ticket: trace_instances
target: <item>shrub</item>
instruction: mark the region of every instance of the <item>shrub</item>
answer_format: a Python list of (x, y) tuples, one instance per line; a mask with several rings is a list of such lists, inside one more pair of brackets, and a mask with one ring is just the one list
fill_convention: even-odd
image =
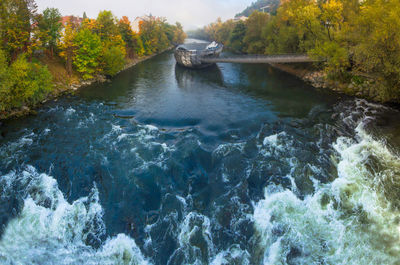
[(14, 108), (19, 108), (23, 106), (32, 105), (36, 104), (44, 99), (53, 89), (52, 75), (51, 74), (46, 67), (38, 63), (32, 63), (27, 61), (24, 55), (19, 56), (17, 60), (10, 66), (7, 65), (3, 52), (0, 52), (0, 72), (0, 111), (8, 111)]

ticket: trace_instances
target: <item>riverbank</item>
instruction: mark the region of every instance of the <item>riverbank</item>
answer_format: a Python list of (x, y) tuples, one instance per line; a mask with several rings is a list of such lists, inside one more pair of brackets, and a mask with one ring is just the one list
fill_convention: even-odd
[(328, 89), (351, 96), (366, 99), (370, 101), (382, 103), (398, 103), (399, 99), (381, 92), (385, 90), (382, 88), (383, 84), (377, 81), (377, 78), (360, 73), (352, 78), (350, 82), (341, 82), (337, 80), (333, 80), (329, 79), (326, 73), (322, 70), (311, 64), (270, 64), (271, 66), (280, 70), (296, 76), (316, 88), (321, 89)]
[(390, 140), (399, 135), (397, 119), (399, 112), (379, 105), (313, 89), (300, 79), (262, 65), (228, 65), (196, 71), (173, 67), (175, 60), (172, 52), (167, 52), (122, 73), (111, 81), (82, 88), (72, 97), (63, 97), (47, 103), (36, 115), (7, 122), (1, 127), (0, 146), (1, 198), (0, 217), (3, 221), (0, 244), (1, 264), (119, 264), (123, 263), (163, 265), (168, 264), (219, 264), (261, 264), (267, 260), (271, 263), (314, 264), (322, 260), (329, 264), (343, 263), (358, 264), (394, 264), (400, 258), (396, 251), (398, 230), (397, 212), (399, 185), (393, 177), (400, 175), (399, 157), (400, 143)]
[[(58, 58), (51, 58), (44, 56), (37, 59), (47, 66), (53, 77), (54, 83), (54, 90), (41, 102), (32, 106), (24, 106), (18, 109), (13, 110), (9, 112), (0, 113), (0, 121), (4, 121), (4, 120), (22, 117), (28, 115), (36, 115), (36, 109), (48, 101), (53, 100), (63, 95), (73, 93), (79, 89), (95, 83), (101, 83), (109, 81), (110, 79), (103, 75), (99, 75), (92, 79), (86, 80), (81, 79), (77, 73), (75, 72), (70, 75), (68, 75), (64, 66)], [(161, 54), (174, 48), (174, 46), (171, 46), (166, 49), (158, 53), (147, 56), (139, 57), (141, 58), (128, 59), (123, 69), (118, 73), (120, 73), (142, 62)]]

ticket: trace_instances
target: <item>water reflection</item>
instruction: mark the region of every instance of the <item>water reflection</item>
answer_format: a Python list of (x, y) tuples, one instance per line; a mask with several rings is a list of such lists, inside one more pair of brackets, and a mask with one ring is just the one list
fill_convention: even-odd
[(224, 81), (222, 73), (219, 67), (216, 65), (201, 69), (192, 69), (186, 68), (177, 64), (175, 66), (175, 76), (178, 86), (182, 89), (186, 89), (194, 87), (198, 87), (198, 84), (201, 83), (211, 85), (213, 84), (219, 86), (224, 86)]

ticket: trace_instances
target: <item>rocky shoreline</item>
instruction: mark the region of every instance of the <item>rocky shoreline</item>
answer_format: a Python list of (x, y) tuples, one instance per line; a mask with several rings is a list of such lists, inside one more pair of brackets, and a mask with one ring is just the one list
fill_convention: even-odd
[[(50, 100), (53, 100), (61, 96), (68, 94), (73, 93), (79, 89), (90, 85), (96, 83), (101, 83), (109, 81), (104, 75), (99, 75), (94, 78), (89, 80), (82, 80), (66, 85), (59, 83), (55, 83), (55, 90), (43, 101), (34, 106), (28, 107), (29, 106), (24, 106), (19, 109), (14, 110), (10, 112), (4, 113), (0, 113), (0, 127), (2, 121), (9, 119), (17, 118), (29, 115), (33, 115), (37, 114), (36, 109)], [(142, 57), (131, 60), (127, 62), (123, 70), (119, 71), (122, 72), (140, 63), (172, 49), (175, 47), (171, 46), (161, 52), (147, 56)]]
[(384, 94), (380, 93), (382, 84), (380, 84), (372, 77), (360, 74), (359, 78), (352, 79), (350, 83), (345, 83), (328, 79), (327, 74), (323, 71), (311, 65), (281, 64), (271, 64), (271, 66), (280, 70), (296, 76), (312, 86), (321, 89), (328, 89), (351, 96), (362, 98), (372, 101), (382, 103), (386, 103), (393, 102), (389, 96)]

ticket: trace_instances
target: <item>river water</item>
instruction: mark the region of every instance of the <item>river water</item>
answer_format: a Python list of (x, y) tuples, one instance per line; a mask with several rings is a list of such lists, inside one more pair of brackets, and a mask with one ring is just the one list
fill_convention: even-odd
[(166, 52), (125, 71), (108, 83), (94, 85), (81, 89), (75, 96), (68, 96), (46, 104), (38, 111), (38, 115), (7, 122), (1, 127), (0, 148), (0, 264), (306, 264), (400, 264), (400, 175), (398, 110), (314, 89), (296, 78), (265, 65), (243, 65), (225, 64), (199, 71), (183, 69), (175, 65), (172, 52)]

